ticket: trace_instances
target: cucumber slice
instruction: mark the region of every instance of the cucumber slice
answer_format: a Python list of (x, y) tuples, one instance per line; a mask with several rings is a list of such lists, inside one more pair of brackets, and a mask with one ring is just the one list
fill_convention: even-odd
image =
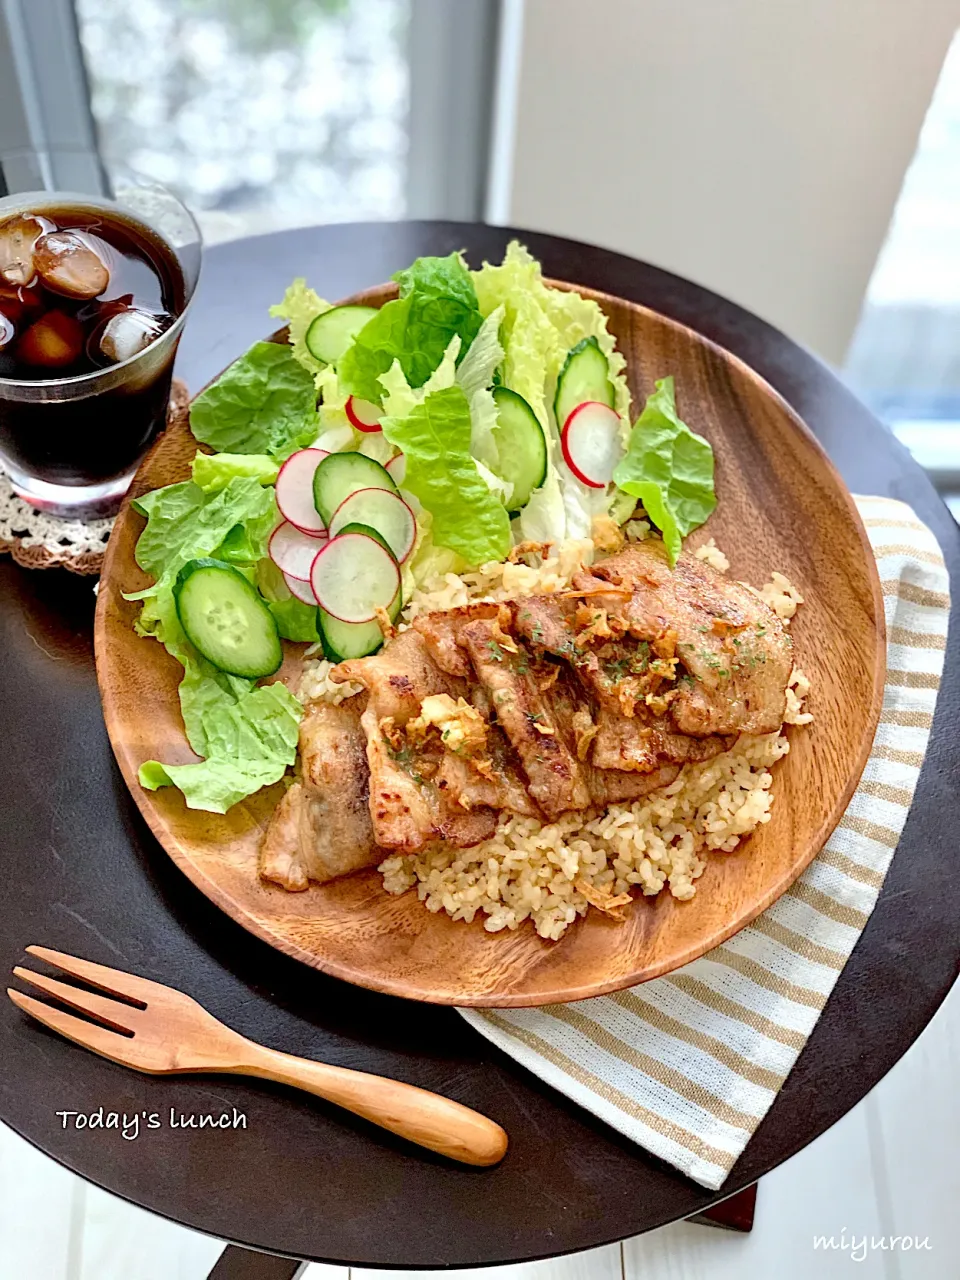
[(192, 560), (181, 570), (173, 589), (178, 617), (189, 640), (199, 652), (219, 670), (235, 675), (253, 679), (273, 674), (282, 664), (283, 652), (275, 620), (252, 584), (235, 568), (221, 561), (208, 558)]
[(350, 533), (340, 535), (330, 540), (314, 559), (311, 575), (311, 585), (321, 608), (341, 622), (362, 623), (374, 621), (378, 608), (390, 609), (400, 588), (400, 571), (394, 556), (376, 540), (366, 535)]
[(493, 430), (500, 459), (499, 476), (504, 480), (512, 483), (511, 516), (525, 506), (534, 490), (542, 485), (546, 477), (548, 461), (546, 440), (540, 423), (530, 405), (521, 395), (501, 385), (494, 388), (492, 394), (497, 407), (497, 422)]
[(367, 656), (379, 650), (384, 641), (383, 633), (377, 621), (362, 623), (345, 623), (320, 609), (319, 614), (321, 632), (325, 656), (331, 661), (335, 662)]
[(393, 553), (386, 539), (375, 529), (368, 525), (358, 522), (352, 522), (343, 526), (338, 533), (346, 534), (353, 533), (362, 534), (372, 538), (377, 541), (393, 556)]
[(317, 510), (324, 522), (328, 526), (336, 510), (345, 499), (358, 490), (376, 487), (396, 494), (397, 486), (392, 477), (380, 464), (358, 452), (331, 453), (319, 463), (314, 473), (313, 486), (314, 502)]
[(385, 540), (389, 549), (399, 563), (403, 563), (412, 551), (416, 540), (416, 517), (401, 497), (382, 488), (366, 488), (353, 493), (342, 502), (335, 512), (330, 523), (330, 536), (336, 536), (350, 523), (362, 523), (380, 532)]
[(615, 400), (614, 388), (609, 378), (609, 368), (607, 358), (600, 348), (596, 337), (592, 336), (582, 340), (569, 352), (559, 375), (553, 408), (557, 427), (562, 430), (570, 414), (579, 404), (590, 401), (613, 407)]
[[(378, 650), (385, 640), (378, 621), (359, 623), (342, 622), (320, 608), (319, 613), (321, 635), (323, 639), (325, 654), (330, 661), (338, 661), (366, 656)], [(390, 621), (395, 622), (400, 612), (402, 604), (402, 595), (399, 588), (387, 611)], [(364, 528), (358, 525), (356, 531)], [(378, 536), (371, 531), (370, 536)]]
[(308, 328), (305, 337), (306, 347), (315, 358), (324, 363), (336, 363), (352, 343), (359, 332), (378, 311), (368, 306), (344, 305), (332, 308), (314, 319)]

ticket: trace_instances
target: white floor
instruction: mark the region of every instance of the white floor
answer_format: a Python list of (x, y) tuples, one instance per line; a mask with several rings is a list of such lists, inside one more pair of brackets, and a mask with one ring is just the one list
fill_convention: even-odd
[[(960, 988), (956, 988), (936, 1018), (905, 1058), (865, 1101), (823, 1137), (766, 1178), (760, 1184), (756, 1225), (749, 1237), (682, 1223), (612, 1246), (559, 1261), (500, 1268), (484, 1273), (489, 1280), (760, 1280), (831, 1280), (853, 1274), (869, 1280), (947, 1280), (960, 1275), (960, 1164), (955, 1157), (960, 1130)], [(153, 1217), (79, 1180), (0, 1125), (0, 1279), (5, 1280), (203, 1280), (223, 1247), (220, 1243)], [(313, 1265), (306, 1272), (307, 1280), (385, 1280), (398, 1274)], [(817, 1249), (815, 1236), (827, 1237)]]

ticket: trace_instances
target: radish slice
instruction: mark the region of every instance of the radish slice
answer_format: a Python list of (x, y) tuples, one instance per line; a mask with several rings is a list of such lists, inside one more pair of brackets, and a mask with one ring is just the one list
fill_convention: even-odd
[(293, 596), (304, 603), (313, 606), (317, 606), (317, 600), (309, 581), (304, 581), (293, 577), (286, 573), (281, 574), (287, 586)]
[(561, 445), (564, 458), (569, 468), (580, 481), (590, 487), (602, 489), (612, 480), (613, 472), (623, 453), (620, 437), (620, 417), (612, 408), (598, 401), (586, 401), (577, 406), (568, 416), (561, 434)]
[(270, 558), (283, 573), (303, 582), (309, 582), (312, 563), (318, 552), (326, 543), (326, 538), (322, 539), (305, 533), (285, 520), (274, 531), (269, 540), (268, 551)]
[(356, 523), (368, 525), (385, 539), (391, 551), (399, 563), (403, 563), (413, 550), (416, 538), (416, 517), (408, 505), (396, 494), (379, 488), (365, 488), (350, 494), (338, 507), (331, 518), (330, 535), (334, 538), (347, 524)]
[(385, 468), (392, 478), (398, 487), (401, 487), (405, 478), (406, 470), (406, 458), (403, 453), (399, 453), (385, 464)]
[(276, 498), (278, 507), (285, 520), (305, 534), (320, 537), (325, 535), (326, 527), (315, 506), (313, 495), (313, 479), (317, 466), (329, 453), (323, 449), (308, 448), (292, 454), (281, 467), (276, 483)]
[(345, 411), (348, 418), (355, 428), (365, 433), (376, 433), (381, 431), (382, 408), (370, 402), (350, 395), (345, 404)]
[(311, 585), (321, 607), (339, 621), (353, 623), (369, 622), (375, 618), (377, 608), (389, 609), (400, 586), (400, 570), (391, 553), (371, 537), (357, 533), (345, 533), (330, 540), (314, 559), (311, 575)]

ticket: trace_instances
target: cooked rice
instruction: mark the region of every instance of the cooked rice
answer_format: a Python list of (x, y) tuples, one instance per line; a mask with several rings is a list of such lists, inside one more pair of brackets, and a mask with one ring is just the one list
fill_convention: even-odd
[(761, 597), (777, 614), (786, 625), (790, 620), (794, 615), (798, 606), (804, 603), (804, 599), (800, 593), (782, 573), (774, 571), (771, 575), (771, 581), (761, 587), (759, 593)]
[(804, 702), (810, 690), (810, 680), (800, 668), (795, 666), (791, 674), (786, 691), (786, 709), (784, 717), (784, 724), (804, 725), (813, 721), (813, 714), (804, 711)]
[(695, 557), (711, 565), (721, 573), (726, 573), (729, 569), (729, 561), (725, 554), (716, 546), (715, 540), (711, 537), (708, 541), (697, 549), (694, 553)]
[(647, 520), (640, 518), (633, 518), (628, 521), (624, 527), (624, 532), (628, 542), (644, 541), (651, 533), (651, 525)]
[[(470, 922), (480, 912), (486, 930), (515, 929), (529, 919), (541, 937), (555, 941), (590, 906), (577, 882), (605, 898), (638, 889), (648, 897), (666, 888), (680, 901), (693, 897), (709, 851), (731, 852), (748, 833), (769, 820), (773, 799), (771, 766), (789, 752), (789, 740), (780, 732), (758, 736), (741, 736), (732, 749), (704, 763), (686, 766), (672, 784), (632, 803), (613, 804), (605, 810), (570, 813), (551, 823), (504, 813), (493, 838), (463, 851), (439, 843), (416, 855), (390, 855), (380, 866), (385, 890), (397, 895), (415, 887), (426, 909)], [(402, 613), (404, 626), (420, 613), (453, 608), (481, 599), (508, 599), (565, 589), (579, 567), (593, 563), (594, 544), (588, 540), (562, 543), (545, 559), (532, 555), (533, 564), (492, 563), (460, 576), (448, 573), (417, 590)], [(300, 698), (340, 702), (359, 687), (336, 685), (328, 679), (332, 663), (314, 658), (306, 662), (299, 690)], [(758, 593), (787, 624), (803, 598), (785, 576), (776, 572)], [(804, 725), (814, 718), (802, 708), (811, 683), (796, 666), (790, 676), (784, 724)], [(730, 566), (712, 539), (695, 553), (723, 572)], [(633, 520), (626, 529), (634, 541), (650, 533), (645, 521)]]

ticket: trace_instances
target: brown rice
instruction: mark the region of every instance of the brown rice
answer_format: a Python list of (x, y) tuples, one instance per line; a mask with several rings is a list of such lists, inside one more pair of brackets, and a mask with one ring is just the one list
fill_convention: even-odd
[[(446, 911), (453, 919), (471, 921), (480, 913), (487, 931), (515, 929), (529, 919), (542, 938), (557, 939), (589, 906), (581, 884), (593, 897), (623, 894), (635, 889), (650, 897), (666, 887), (679, 900), (693, 897), (709, 851), (728, 852), (759, 825), (768, 821), (773, 800), (771, 767), (789, 751), (789, 740), (780, 732), (759, 736), (742, 736), (731, 750), (705, 763), (686, 766), (673, 784), (632, 803), (615, 804), (603, 811), (570, 813), (551, 823), (504, 813), (494, 837), (465, 851), (438, 844), (416, 855), (389, 855), (380, 866), (385, 890), (396, 895), (413, 888), (429, 911)], [(415, 591), (402, 616), (406, 625), (419, 613), (456, 607), (477, 599), (503, 599), (564, 589), (578, 568), (593, 561), (592, 541), (563, 543), (534, 565), (496, 563), (462, 575), (446, 574)], [(355, 690), (329, 681), (330, 662), (311, 658), (305, 665), (299, 696), (339, 701)], [(803, 598), (783, 574), (777, 573), (758, 592), (787, 625)], [(806, 725), (813, 717), (802, 708), (810, 686), (802, 670), (794, 668), (788, 689), (785, 724)], [(712, 539), (695, 553), (724, 572), (729, 564)], [(637, 519), (627, 533), (633, 539), (645, 537), (650, 529)]]

